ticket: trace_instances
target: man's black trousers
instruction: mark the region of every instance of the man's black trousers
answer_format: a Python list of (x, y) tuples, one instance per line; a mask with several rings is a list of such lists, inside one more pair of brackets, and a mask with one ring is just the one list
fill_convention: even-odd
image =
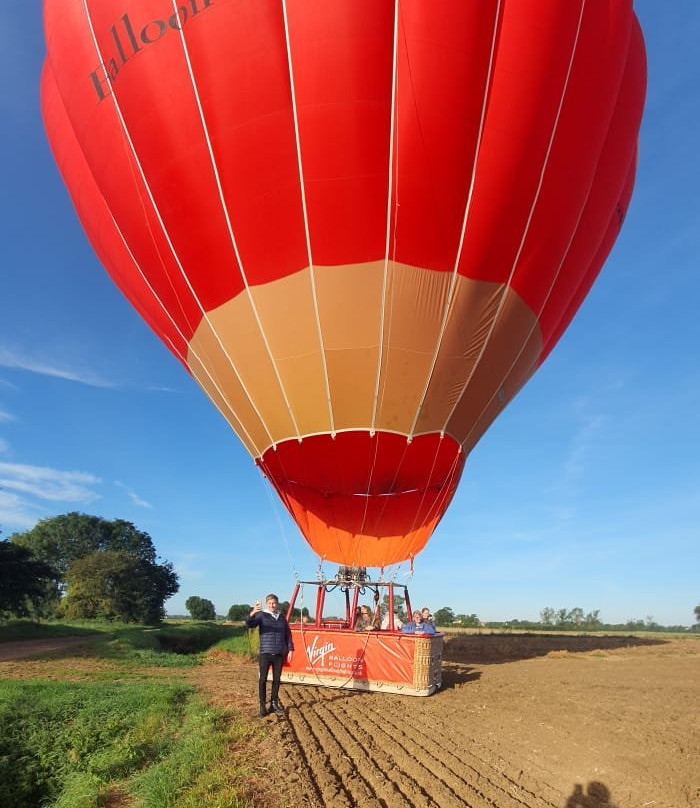
[(259, 658), (259, 668), (260, 672), (259, 685), (259, 696), (260, 704), (264, 705), (266, 701), (266, 685), (269, 668), (272, 667), (273, 675), (271, 694), (271, 702), (277, 702), (279, 693), (281, 673), (284, 661), (284, 654), (278, 654), (260, 653)]

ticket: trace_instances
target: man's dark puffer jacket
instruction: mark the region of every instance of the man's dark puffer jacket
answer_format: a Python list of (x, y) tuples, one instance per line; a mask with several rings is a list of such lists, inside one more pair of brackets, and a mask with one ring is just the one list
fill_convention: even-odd
[(281, 613), (276, 620), (269, 612), (262, 611), (246, 619), (246, 625), (250, 628), (259, 627), (259, 653), (286, 655), (289, 651), (294, 649), (292, 637), (286, 618)]

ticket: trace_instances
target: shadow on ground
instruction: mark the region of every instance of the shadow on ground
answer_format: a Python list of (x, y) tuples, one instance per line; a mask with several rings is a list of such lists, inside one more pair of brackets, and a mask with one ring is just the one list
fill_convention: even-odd
[(587, 636), (528, 634), (494, 634), (490, 635), (455, 635), (446, 637), (443, 660), (471, 664), (495, 664), (520, 660), (543, 656), (553, 652), (561, 651), (572, 653), (600, 650), (613, 650), (621, 648), (665, 644), (664, 640), (631, 636)]
[(597, 781), (593, 781), (588, 783), (585, 793), (583, 788), (580, 784), (576, 784), (571, 795), (563, 808), (616, 808), (611, 801), (611, 795), (609, 789), (602, 783)]
[(481, 676), (480, 672), (469, 666), (455, 663), (445, 662), (442, 667), (442, 681), (441, 690), (449, 690), (468, 683), (478, 681)]

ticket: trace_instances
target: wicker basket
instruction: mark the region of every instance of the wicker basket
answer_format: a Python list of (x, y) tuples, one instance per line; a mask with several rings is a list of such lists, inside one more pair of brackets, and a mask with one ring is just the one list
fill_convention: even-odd
[(415, 636), (414, 666), (413, 671), (413, 686), (418, 692), (428, 691), (432, 693), (441, 687), (441, 667), (443, 648), (443, 637), (439, 635), (426, 635), (424, 636)]

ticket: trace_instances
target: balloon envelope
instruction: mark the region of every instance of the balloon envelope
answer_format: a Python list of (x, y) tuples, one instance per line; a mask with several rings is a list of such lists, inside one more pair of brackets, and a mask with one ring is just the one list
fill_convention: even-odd
[(424, 547), (453, 496), (469, 451), (555, 345), (583, 300), (615, 241), (631, 195), (645, 85), (645, 46), (629, 0), (148, 0), (45, 0), (47, 58), (42, 79), (42, 108), (51, 146), (86, 233), (109, 274), (151, 327), (203, 388), (269, 479), (319, 557), (345, 564), (378, 567), (412, 557)]

